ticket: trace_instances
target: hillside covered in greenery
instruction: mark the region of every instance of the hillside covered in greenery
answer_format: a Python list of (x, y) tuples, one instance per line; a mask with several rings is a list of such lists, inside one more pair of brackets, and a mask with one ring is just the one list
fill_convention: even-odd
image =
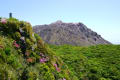
[(55, 53), (43, 42), (39, 36), (32, 31), (32, 28), (30, 23), (23, 21), (19, 21), (18, 19), (12, 18), (7, 19), (5, 18), (0, 18), (0, 80), (75, 80), (74, 76), (71, 73), (68, 69), (67, 65), (65, 65), (61, 59), (55, 55)]
[(81, 47), (77, 46), (65, 45), (60, 46), (50, 45), (50, 48), (57, 53), (57, 56), (60, 56), (64, 62), (68, 65), (69, 69), (71, 70), (74, 75), (76, 75), (79, 80), (120, 80), (120, 45), (99, 45), (87, 47)]

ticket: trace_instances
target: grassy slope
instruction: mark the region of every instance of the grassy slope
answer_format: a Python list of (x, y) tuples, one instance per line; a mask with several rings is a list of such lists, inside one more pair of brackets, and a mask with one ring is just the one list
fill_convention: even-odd
[[(30, 23), (22, 21), (16, 20), (18, 19), (11, 18), (9, 19), (7, 19), (7, 23), (4, 23), (4, 24), (0, 22), (0, 80), (61, 80), (64, 78), (67, 80), (74, 80), (71, 76), (67, 67), (62, 61), (59, 57), (57, 57), (53, 51), (42, 41), (40, 37), (32, 32), (32, 28), (30, 24)], [(43, 58), (44, 55), (44, 58), (47, 58), (47, 61), (43, 62), (45, 63), (40, 62), (40, 59), (44, 59)], [(61, 71), (57, 71), (54, 65), (55, 64), (57, 64), (57, 66), (60, 70)], [(20, 38), (23, 37), (24, 37), (25, 41), (25, 43), (22, 42)], [(16, 41), (16, 43), (21, 47), (17, 47), (15, 44), (14, 46), (14, 41)], [(20, 30), (21, 28), (25, 34), (23, 36)], [(41, 52), (43, 55), (42, 57)]]
[(73, 73), (74, 74), (80, 79), (78, 80), (119, 80), (120, 78), (120, 45), (101, 45), (86, 47), (73, 46), (67, 45), (60, 46), (50, 45), (50, 48), (57, 53), (57, 56), (60, 56), (63, 60), (69, 67), (69, 68)]

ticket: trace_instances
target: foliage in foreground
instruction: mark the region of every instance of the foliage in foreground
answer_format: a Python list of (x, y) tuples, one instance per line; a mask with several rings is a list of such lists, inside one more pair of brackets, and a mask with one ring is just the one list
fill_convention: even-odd
[(80, 79), (78, 80), (120, 80), (120, 45), (99, 45), (87, 47), (81, 47), (77, 46), (65, 45), (60, 46), (50, 45), (50, 48), (57, 53), (57, 56), (60, 56), (64, 62), (68, 65), (69, 68), (73, 73), (75, 75)]
[(51, 51), (49, 47), (42, 41), (40, 37), (33, 32), (30, 23), (22, 21), (20, 21), (14, 18), (4, 19), (6, 18), (0, 18), (0, 80), (74, 80), (76, 79), (72, 79), (72, 77), (67, 67), (62, 61), (59, 57), (57, 57), (53, 51)]

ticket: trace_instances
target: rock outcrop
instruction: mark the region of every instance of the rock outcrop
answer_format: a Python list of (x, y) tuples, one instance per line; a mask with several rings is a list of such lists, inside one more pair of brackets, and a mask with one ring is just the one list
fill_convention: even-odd
[(40, 35), (45, 42), (49, 44), (61, 45), (66, 44), (74, 45), (85, 46), (91, 45), (102, 44), (111, 44), (111, 43), (102, 38), (101, 35), (100, 35), (88, 28), (82, 23), (65, 23), (61, 21), (57, 21), (57, 22), (52, 23), (48, 25), (37, 25), (33, 27), (34, 32)]

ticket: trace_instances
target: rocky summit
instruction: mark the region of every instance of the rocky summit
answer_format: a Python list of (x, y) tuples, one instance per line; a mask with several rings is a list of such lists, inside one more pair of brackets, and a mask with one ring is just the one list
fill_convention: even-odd
[(53, 23), (46, 25), (47, 24), (43, 25), (37, 25), (33, 27), (34, 32), (40, 35), (45, 42), (49, 44), (61, 45), (66, 44), (74, 45), (85, 46), (100, 44), (111, 44), (111, 43), (102, 38), (101, 35), (100, 35), (88, 28), (87, 27), (87, 26), (82, 23), (65, 23), (59, 20), (60, 21), (57, 21)]

